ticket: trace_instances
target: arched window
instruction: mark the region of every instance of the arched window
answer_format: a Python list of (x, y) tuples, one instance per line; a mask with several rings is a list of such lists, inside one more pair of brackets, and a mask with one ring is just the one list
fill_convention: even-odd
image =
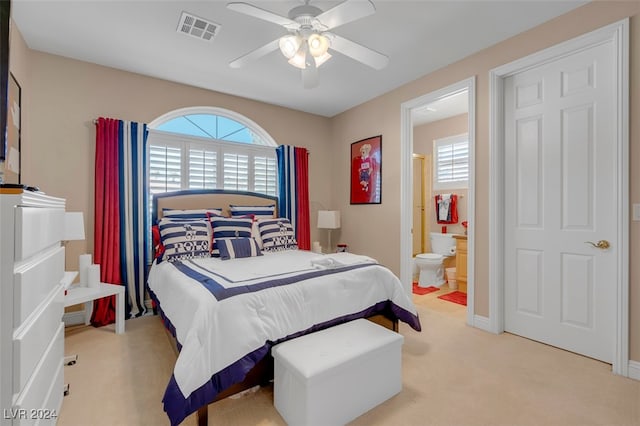
[(221, 189), (256, 192), (277, 196), (276, 164), (275, 141), (257, 124), (245, 117), (232, 111), (211, 107), (194, 107), (173, 111), (149, 123), (148, 150), (149, 165), (148, 172), (148, 183), (151, 194), (186, 189)]

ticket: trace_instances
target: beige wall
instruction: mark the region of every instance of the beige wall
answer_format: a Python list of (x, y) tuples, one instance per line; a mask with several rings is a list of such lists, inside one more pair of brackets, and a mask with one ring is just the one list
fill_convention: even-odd
[[(323, 239), (314, 227), (318, 208), (340, 209), (342, 213), (342, 229), (331, 238), (349, 243), (351, 251), (369, 254), (399, 274), (400, 266), (400, 104), (475, 75), (476, 79), (476, 191), (475, 314), (488, 316), (489, 118), (489, 90), (488, 73), (490, 69), (631, 15), (631, 78), (630, 117), (637, 117), (640, 106), (640, 2), (591, 2), (570, 13), (473, 55), (330, 119), (307, 114), (240, 98), (89, 64), (29, 50), (20, 36), (13, 30), (11, 44), (11, 69), (23, 88), (23, 183), (38, 185), (47, 193), (68, 198), (68, 209), (85, 211), (88, 235), (86, 242), (71, 242), (68, 268), (74, 268), (78, 253), (92, 251), (94, 129), (92, 120), (100, 116), (147, 122), (169, 111), (187, 106), (208, 105), (230, 109), (245, 115), (264, 127), (277, 142), (310, 147), (310, 186), (312, 213), (312, 239)], [(382, 133), (382, 203), (378, 205), (349, 205), (349, 149), (352, 142)], [(630, 358), (640, 361), (640, 263), (632, 261), (630, 267)], [(640, 203), (640, 120), (632, 119), (630, 131), (630, 203)], [(638, 258), (640, 251), (640, 222), (630, 222), (630, 259)]]
[(146, 123), (170, 111), (184, 107), (205, 105), (225, 108), (243, 114), (265, 129), (279, 143), (306, 147), (311, 151), (309, 173), (312, 216), (311, 223), (312, 239), (320, 239), (315, 226), (318, 208), (329, 205), (330, 188), (324, 176), (330, 163), (330, 126), (328, 118), (174, 83), (30, 50), (25, 45), (12, 43), (12, 58), (17, 57), (16, 61), (11, 63), (27, 97), (23, 106), (23, 120), (25, 131), (22, 146), (23, 165), (22, 170), (22, 183), (39, 186), (45, 193), (67, 198), (67, 211), (84, 211), (87, 239), (83, 242), (69, 242), (66, 268), (77, 269), (78, 254), (93, 251), (93, 240), (95, 127), (92, 121), (99, 117), (110, 117)]
[[(413, 132), (413, 152), (417, 154), (432, 155), (433, 151), (433, 141), (441, 138), (460, 135), (468, 132), (468, 114), (467, 113), (414, 127)], [(435, 212), (433, 208), (434, 201), (432, 197), (437, 194), (446, 193), (454, 193), (458, 195), (458, 202), (457, 207), (459, 220), (457, 224), (453, 224), (447, 225), (447, 232), (461, 234), (465, 232), (460, 222), (468, 220), (468, 191), (465, 187), (451, 190), (434, 190), (432, 193), (426, 194), (427, 209), (425, 211), (427, 215), (426, 219), (429, 229), (433, 232), (441, 232), (441, 225), (437, 224)]]
[[(477, 315), (488, 316), (489, 312), (489, 232), (489, 71), (496, 67), (627, 17), (631, 16), (630, 53), (631, 60), (630, 133), (630, 203), (640, 203), (640, 120), (636, 119), (640, 105), (640, 2), (605, 2), (593, 2), (535, 28), (468, 57), (339, 115), (332, 119), (334, 156), (332, 175), (334, 188), (333, 203), (343, 214), (342, 239), (348, 242), (353, 251), (373, 255), (399, 275), (400, 269), (400, 107), (402, 103), (476, 75), (476, 216), (475, 285), (474, 304)], [(348, 152), (350, 143), (378, 133), (383, 135), (382, 159), (383, 163), (382, 205), (350, 205), (348, 187), (342, 183), (348, 181)], [(640, 361), (640, 263), (631, 261), (630, 270), (630, 358)], [(637, 259), (640, 254), (640, 222), (630, 222), (630, 259)]]
[(468, 114), (464, 113), (456, 116), (416, 126), (413, 129), (413, 152), (426, 155), (432, 154), (433, 150), (433, 141), (441, 138), (463, 134), (468, 132)]

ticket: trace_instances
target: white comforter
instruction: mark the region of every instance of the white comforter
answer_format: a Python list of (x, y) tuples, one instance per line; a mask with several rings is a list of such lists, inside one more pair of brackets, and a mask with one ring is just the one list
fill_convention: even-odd
[[(154, 293), (164, 313), (174, 326), (177, 340), (182, 346), (174, 371), (174, 377), (182, 394), (186, 397), (205, 383), (217, 372), (271, 341), (275, 341), (318, 324), (346, 315), (359, 312), (379, 302), (388, 300), (405, 310), (417, 316), (415, 307), (395, 275), (383, 266), (372, 264), (341, 272), (325, 271), (326, 275), (305, 279), (295, 284), (276, 286), (217, 299), (209, 289), (168, 262), (153, 265), (148, 280), (149, 287)], [(318, 261), (318, 254), (300, 250), (266, 253), (262, 256), (222, 261), (216, 258), (205, 258), (182, 262), (184, 266), (214, 279), (225, 288), (239, 290), (262, 282), (266, 278), (286, 279), (299, 274), (322, 273), (312, 265), (312, 260)], [(349, 260), (353, 266), (354, 257)]]

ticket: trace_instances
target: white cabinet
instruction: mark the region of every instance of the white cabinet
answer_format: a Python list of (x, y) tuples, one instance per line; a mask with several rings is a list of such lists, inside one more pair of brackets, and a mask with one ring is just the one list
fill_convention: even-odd
[(64, 288), (61, 282), (64, 275), (64, 248), (61, 244), (64, 228), (65, 200), (29, 191), (0, 189), (0, 410), (0, 425), (36, 425), (55, 424), (61, 407), (64, 389), (63, 374), (64, 340), (64, 326), (62, 322), (64, 307)]

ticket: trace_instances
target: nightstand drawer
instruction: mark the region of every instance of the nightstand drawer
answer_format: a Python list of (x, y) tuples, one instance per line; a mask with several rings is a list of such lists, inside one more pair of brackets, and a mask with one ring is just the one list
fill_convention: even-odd
[(51, 246), (56, 245), (64, 238), (65, 215), (65, 211), (61, 209), (51, 208), (34, 208), (16, 207), (15, 261), (21, 261)]
[(16, 271), (14, 277), (14, 327), (19, 327), (25, 320), (50, 293), (53, 288), (60, 284), (64, 273), (65, 251), (64, 247), (60, 247), (45, 254), (37, 260), (24, 266)]
[(35, 312), (34, 317), (29, 317), (24, 327), (19, 330), (18, 335), (14, 337), (13, 345), (14, 361), (13, 375), (14, 387), (14, 392), (19, 392), (25, 385), (33, 373), (35, 368), (52, 339), (56, 335), (56, 331), (60, 326), (64, 308), (64, 292), (60, 284), (49, 295), (44, 306), (41, 305), (39, 311)]

